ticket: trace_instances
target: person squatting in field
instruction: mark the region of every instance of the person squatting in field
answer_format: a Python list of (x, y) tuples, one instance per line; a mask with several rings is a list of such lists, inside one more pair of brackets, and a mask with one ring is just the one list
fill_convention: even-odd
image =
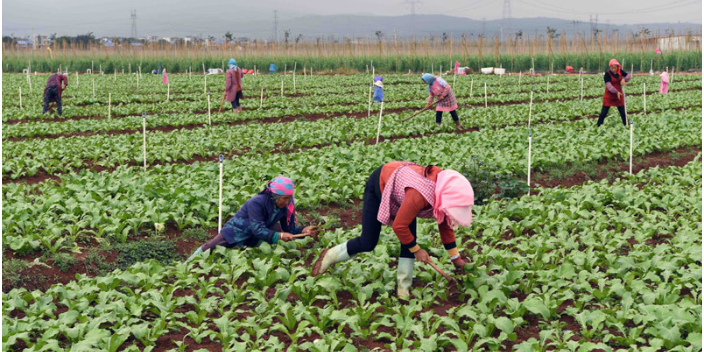
[(451, 86), (443, 79), (428, 73), (422, 74), (422, 79), (428, 86), (429, 96), (426, 105), (423, 109), (427, 109), (431, 106), (434, 97), (437, 97), (436, 114), (436, 122), (439, 127), (441, 125), (443, 112), (449, 111), (455, 123), (458, 130), (461, 128), (457, 111), (458, 105)]
[(625, 127), (627, 124), (626, 119), (625, 102), (623, 92), (623, 86), (631, 80), (631, 75), (622, 70), (620, 63), (615, 59), (611, 59), (609, 63), (609, 70), (606, 71), (604, 76), (605, 88), (602, 110), (598, 118), (597, 127), (601, 126), (608, 113), (609, 109), (613, 106), (617, 107), (619, 113), (623, 124)]
[(334, 264), (348, 260), (359, 253), (373, 251), (379, 240), (382, 224), (391, 225), (401, 245), (397, 276), (398, 284), (397, 295), (403, 298), (409, 297), (412, 282), (414, 261), (431, 262), (429, 254), (417, 244), (416, 227), (416, 218), (436, 218), (442, 242), (454, 266), (462, 269), (466, 264), (460, 256), (456, 245), (453, 225), (469, 226), (472, 221), (473, 190), (468, 180), (458, 172), (451, 170), (444, 170), (433, 165), (425, 167), (407, 161), (395, 161), (383, 165), (371, 173), (366, 185), (363, 197), (362, 220), (362, 232), (360, 236), (331, 248), (324, 250), (313, 266), (312, 276), (316, 276), (323, 273)]
[(225, 92), (226, 100), (231, 103), (232, 109), (235, 114), (242, 111), (242, 108), (240, 104), (240, 99), (243, 98), (241, 80), (245, 73), (238, 67), (234, 58), (229, 58), (228, 65), (229, 68), (226, 73), (226, 83)]
[[(67, 76), (57, 73), (50, 76), (45, 87), (44, 92), (44, 100), (43, 105), (42, 114), (45, 114), (50, 108), (50, 103), (56, 102), (58, 115), (62, 115), (62, 91), (66, 89), (68, 85), (68, 80)], [(63, 87), (61, 86), (63, 81)]]
[(273, 245), (281, 241), (289, 241), (294, 239), (293, 234), (304, 234), (316, 237), (318, 232), (317, 226), (302, 227), (297, 225), (294, 196), (295, 186), (291, 179), (282, 176), (278, 176), (268, 183), (264, 189), (255, 196), (249, 199), (235, 215), (227, 221), (218, 235), (200, 247), (188, 258), (187, 262), (201, 253), (205, 252), (219, 245), (229, 248), (236, 247), (258, 247), (263, 241)]

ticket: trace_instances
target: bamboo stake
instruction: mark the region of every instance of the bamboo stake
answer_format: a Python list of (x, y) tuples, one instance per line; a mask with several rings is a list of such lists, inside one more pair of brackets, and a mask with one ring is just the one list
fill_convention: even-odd
[(208, 92), (207, 95), (208, 113), (208, 124), (211, 125), (211, 101), (210, 92)]
[(260, 103), (260, 110), (263, 106), (263, 94), (264, 90), (263, 86), (261, 86)]
[(218, 209), (219, 207), (218, 214), (218, 232), (219, 234), (222, 228), (222, 209), (223, 187), (223, 166), (224, 158), (222, 154), (220, 154), (219, 159), (219, 204)]
[(143, 165), (145, 171), (147, 166), (146, 149), (146, 113), (142, 112), (143, 122)]
[(109, 95), (108, 108), (108, 119), (112, 118), (111, 117), (111, 91), (109, 91)]
[(629, 174), (633, 174), (632, 168), (633, 164), (632, 165), (633, 157), (633, 133), (634, 129), (633, 122), (631, 119), (630, 128), (630, 137), (629, 156)]
[(487, 84), (485, 80), (484, 91), (485, 89), (485, 108), (488, 108), (487, 91)]
[(529, 128), (529, 137), (528, 158), (528, 168), (527, 177), (528, 193), (530, 196), (531, 182), (531, 172), (532, 142), (532, 132)]
[(384, 102), (382, 101), (381, 103), (379, 119), (378, 124), (378, 129), (377, 133), (376, 140), (375, 144), (378, 144), (380, 132), (381, 124), (382, 121), (383, 107)]
[(23, 109), (22, 104), (22, 96), (21, 85), (19, 88), (19, 101), (20, 109)]

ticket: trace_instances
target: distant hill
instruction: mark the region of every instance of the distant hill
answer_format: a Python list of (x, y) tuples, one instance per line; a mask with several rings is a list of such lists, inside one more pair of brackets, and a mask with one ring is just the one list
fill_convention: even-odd
[[(331, 16), (306, 16), (279, 22), (279, 38), (281, 38), (284, 29), (290, 29), (293, 37), (300, 33), (306, 36), (328, 36), (326, 35), (361, 37), (368, 36), (373, 38), (376, 31), (382, 31), (386, 38), (392, 38), (395, 30), (397, 37), (440, 35), (445, 32), (458, 39), (462, 33), (477, 35), (483, 33), (490, 38), (502, 31), (502, 20), (481, 21), (467, 18), (442, 15), (412, 15), (388, 17), (380, 16), (346, 15), (333, 15)], [(512, 18), (510, 28), (504, 28), (504, 34), (508, 35), (522, 30), (524, 34), (545, 34), (548, 27), (555, 28), (559, 34), (564, 31), (568, 36), (576, 32), (590, 33), (591, 29), (589, 22), (576, 22), (553, 18), (541, 17), (539, 18)], [(672, 30), (676, 33), (684, 32), (690, 30), (697, 34), (701, 33), (702, 25), (694, 23), (667, 23), (627, 25), (608, 25), (600, 23), (597, 28), (609, 33), (613, 30), (617, 30), (624, 35), (629, 31), (636, 32), (646, 27), (654, 34), (659, 30), (663, 35), (666, 30)]]

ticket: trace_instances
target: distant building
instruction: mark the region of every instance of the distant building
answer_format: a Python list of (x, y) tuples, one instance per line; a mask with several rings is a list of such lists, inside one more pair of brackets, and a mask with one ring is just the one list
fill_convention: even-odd
[(679, 36), (672, 36), (656, 38), (656, 42), (658, 47), (661, 51), (688, 50), (693, 50), (701, 48), (702, 35), (692, 35), (690, 36), (682, 35)]

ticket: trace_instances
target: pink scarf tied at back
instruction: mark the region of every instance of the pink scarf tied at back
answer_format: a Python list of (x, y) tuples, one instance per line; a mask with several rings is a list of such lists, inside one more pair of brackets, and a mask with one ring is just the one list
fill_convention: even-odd
[(458, 172), (453, 170), (444, 170), (438, 174), (436, 185), (435, 195), (434, 215), (439, 225), (445, 220), (446, 215), (450, 223), (454, 222), (461, 226), (469, 226), (472, 221), (472, 217), (471, 206), (474, 205), (474, 197), (473, 190), (469, 181), (462, 175)]
[(293, 198), (295, 190), (295, 186), (292, 180), (289, 178), (281, 176), (278, 176), (268, 183), (266, 189), (262, 192), (266, 192), (279, 195), (286, 196), (291, 196), (292, 198), (288, 205), (286, 207), (286, 212), (287, 222), (290, 223), (292, 215), (295, 213), (295, 202)]

